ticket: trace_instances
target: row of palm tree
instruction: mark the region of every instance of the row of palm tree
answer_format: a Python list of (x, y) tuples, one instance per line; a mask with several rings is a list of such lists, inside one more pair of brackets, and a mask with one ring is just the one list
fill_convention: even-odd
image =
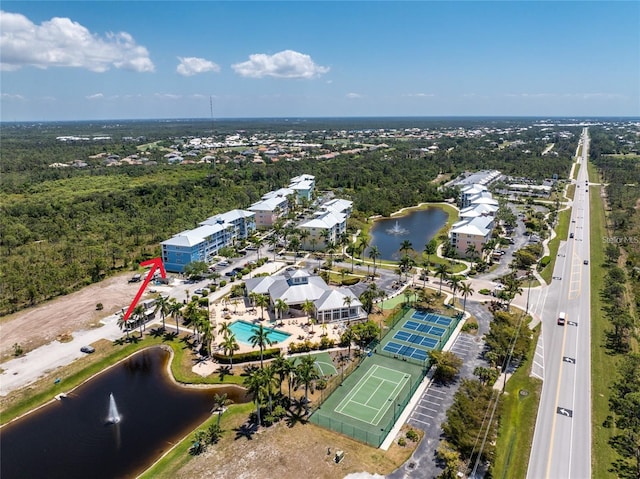
[(301, 358), (297, 365), (295, 359), (289, 359), (279, 356), (268, 364), (259, 367), (251, 366), (245, 368), (245, 379), (243, 383), (253, 397), (256, 408), (256, 422), (258, 426), (262, 423), (261, 410), (264, 405), (268, 406), (269, 414), (273, 413), (275, 399), (281, 401), (285, 398), (282, 393), (282, 384), (286, 381), (288, 388), (287, 405), (292, 404), (291, 391), (299, 387), (304, 387), (305, 416), (309, 414), (309, 401), (308, 396), (313, 390), (315, 382), (320, 376), (315, 366), (315, 359), (310, 354)]

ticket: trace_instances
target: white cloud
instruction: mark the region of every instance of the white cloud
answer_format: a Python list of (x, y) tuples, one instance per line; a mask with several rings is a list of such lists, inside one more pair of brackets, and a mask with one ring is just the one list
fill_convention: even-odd
[(351, 92), (346, 94), (346, 97), (352, 99), (362, 98), (362, 95), (357, 93)]
[(402, 96), (411, 97), (416, 97), (421, 98), (432, 97), (436, 96), (434, 94), (420, 93), (409, 93)]
[(310, 79), (328, 72), (330, 68), (316, 65), (309, 55), (290, 50), (284, 50), (273, 55), (261, 54), (251, 54), (248, 61), (231, 65), (233, 70), (240, 75), (244, 77), (261, 78), (267, 76), (278, 78), (295, 78)]
[(104, 96), (102, 93), (97, 93), (95, 94), (94, 94), (86, 96), (86, 99), (91, 100), (101, 99), (105, 97)]
[(218, 72), (220, 71), (220, 67), (215, 63), (205, 59), (196, 57), (178, 57), (180, 64), (178, 65), (176, 70), (178, 74), (185, 76), (190, 76), (211, 71)]
[(94, 72), (104, 72), (113, 67), (138, 72), (152, 72), (155, 68), (145, 47), (136, 44), (132, 36), (126, 32), (108, 33), (103, 37), (91, 32), (84, 26), (67, 18), (56, 17), (37, 25), (23, 15), (0, 11), (0, 70), (14, 71), (26, 66), (32, 66), (44, 69), (51, 67), (67, 67), (84, 68)]
[(2, 99), (15, 100), (25, 100), (25, 99), (22, 95), (18, 94), (15, 94), (1, 93), (0, 96)]
[(156, 93), (153, 95), (157, 98), (164, 99), (177, 100), (182, 98), (182, 95), (177, 94), (163, 93)]

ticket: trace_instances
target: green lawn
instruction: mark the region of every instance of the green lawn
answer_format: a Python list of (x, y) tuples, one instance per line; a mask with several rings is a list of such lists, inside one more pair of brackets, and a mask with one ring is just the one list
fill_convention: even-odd
[(563, 210), (558, 213), (558, 223), (555, 229), (556, 235), (548, 244), (550, 261), (548, 265), (542, 270), (540, 274), (547, 283), (550, 283), (555, 265), (560, 242), (567, 239), (570, 221), (571, 209)]
[[(606, 332), (610, 327), (609, 323), (603, 313), (603, 303), (600, 296), (606, 271), (605, 264), (604, 247), (601, 238), (606, 235), (604, 207), (600, 197), (600, 187), (591, 186), (590, 190), (591, 262), (591, 369), (592, 419), (592, 477), (596, 478), (605, 477), (611, 477), (610, 467), (612, 463), (621, 457), (609, 446), (609, 439), (616, 434), (616, 429), (602, 426), (610, 412), (608, 404), (610, 387), (616, 378), (612, 372), (617, 370), (618, 359), (605, 347), (606, 341)], [(592, 170), (590, 178), (596, 178), (596, 174)]]
[(542, 381), (529, 376), (540, 329), (539, 325), (533, 332), (534, 337), (527, 361), (523, 362), (507, 383), (506, 393), (502, 398), (502, 411), (496, 447), (496, 457), (491, 476), (496, 479), (517, 479), (526, 477), (542, 386)]

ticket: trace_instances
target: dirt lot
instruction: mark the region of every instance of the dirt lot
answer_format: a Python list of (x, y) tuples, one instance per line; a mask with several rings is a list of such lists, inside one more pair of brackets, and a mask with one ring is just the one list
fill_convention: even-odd
[[(88, 286), (79, 291), (53, 300), (23, 311), (5, 317), (0, 320), (0, 360), (4, 361), (13, 357), (13, 346), (16, 342), (22, 347), (25, 353), (65, 335), (80, 330), (89, 328), (96, 325), (100, 319), (113, 313), (117, 310), (130, 304), (139, 288), (141, 283), (128, 283), (128, 278), (132, 275), (129, 273), (110, 278), (99, 283)], [(101, 302), (105, 308), (101, 311), (96, 311), (96, 304)]]
[[(387, 452), (362, 444), (347, 437), (324, 429), (313, 424), (296, 424), (292, 429), (281, 423), (273, 427), (261, 430), (249, 439), (243, 436), (238, 436), (232, 441), (223, 440), (219, 445), (213, 445), (203, 454), (191, 460), (176, 473), (171, 475), (172, 479), (193, 478), (240, 479), (261, 479), (267, 477), (285, 479), (297, 479), (304, 477), (319, 479), (341, 479), (352, 473), (376, 471), (376, 478), (380, 478), (394, 470), (408, 458), (417, 444), (407, 440), (407, 446), (401, 447), (394, 443)], [(344, 459), (338, 465), (333, 461), (337, 450), (345, 451)], [(236, 436), (235, 431), (227, 431), (226, 435)], [(362, 477), (372, 477), (367, 474)]]

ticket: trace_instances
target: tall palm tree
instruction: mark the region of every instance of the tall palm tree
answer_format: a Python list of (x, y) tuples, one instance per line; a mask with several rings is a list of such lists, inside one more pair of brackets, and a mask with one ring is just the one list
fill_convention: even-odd
[(118, 317), (117, 322), (117, 326), (122, 330), (123, 328), (126, 333), (127, 339), (129, 339), (129, 334), (128, 321), (124, 321), (124, 316), (125, 315), (121, 314)]
[(311, 318), (311, 313), (314, 311), (315, 307), (314, 303), (310, 300), (308, 299), (303, 302), (303, 303), (301, 307), (302, 310), (308, 318), (309, 323)]
[(365, 234), (361, 234), (358, 238), (358, 250), (361, 254), (361, 258), (369, 244), (369, 238)]
[(217, 423), (219, 427), (220, 419), (225, 407), (233, 403), (226, 393), (222, 394), (215, 394), (213, 399), (213, 403), (212, 412), (217, 412), (218, 414)]
[(138, 323), (140, 328), (140, 338), (144, 337), (143, 336), (143, 325), (144, 327), (146, 317), (145, 316), (145, 311), (144, 306), (139, 304), (134, 309), (132, 313), (132, 315)]
[(443, 281), (448, 277), (449, 273), (449, 268), (447, 264), (441, 263), (436, 266), (435, 275), (435, 276), (440, 278), (439, 296), (441, 294)]
[(179, 333), (179, 324), (178, 319), (181, 315), (182, 307), (183, 306), (174, 299), (172, 299), (169, 305), (169, 307), (168, 314), (175, 320), (176, 326), (176, 331), (178, 335)]
[(263, 368), (263, 351), (266, 346), (271, 346), (273, 343), (269, 337), (270, 331), (265, 329), (261, 323), (250, 338), (249, 336), (249, 341), (253, 347), (258, 346), (260, 350), (260, 367)]
[(260, 307), (261, 309), (261, 319), (264, 320), (264, 308), (269, 306), (269, 300), (267, 296), (263, 294), (260, 294), (256, 295), (256, 305)]
[(305, 229), (303, 229), (299, 231), (300, 242), (301, 241), (304, 250), (304, 245), (306, 241), (306, 237), (307, 239), (310, 235), (310, 234), (309, 230)]
[(347, 317), (350, 317), (349, 309), (353, 301), (353, 298), (351, 296), (347, 295), (345, 295), (343, 299), (343, 305), (346, 306), (347, 310)]
[(473, 267), (473, 264), (477, 256), (478, 252), (476, 246), (472, 243), (467, 246), (467, 247), (465, 251), (466, 256), (471, 258), (471, 267)]
[(379, 248), (375, 245), (370, 248), (370, 249), (368, 254), (369, 258), (373, 260), (373, 277), (375, 277), (376, 271), (376, 259), (380, 257), (380, 252)]
[(245, 378), (243, 382), (244, 386), (247, 388), (249, 393), (253, 395), (256, 406), (257, 426), (261, 425), (260, 409), (263, 397), (264, 397), (264, 385), (265, 387), (264, 375), (261, 369), (253, 369)]
[(351, 272), (353, 273), (354, 269), (355, 256), (356, 256), (358, 249), (357, 244), (354, 242), (347, 245), (346, 250), (347, 254), (351, 256), (351, 260), (352, 264)]
[(427, 243), (426, 243), (424, 248), (424, 252), (427, 256), (427, 269), (430, 265), (430, 256), (437, 253), (437, 242), (434, 238)]
[(407, 240), (403, 240), (399, 249), (400, 252), (406, 254), (408, 254), (409, 251), (413, 249), (411, 241)]
[(263, 245), (264, 244), (264, 240), (262, 238), (258, 237), (253, 241), (255, 247), (257, 248), (256, 253), (257, 251), (257, 256), (258, 262), (260, 259), (260, 249)]
[(154, 312), (160, 312), (162, 320), (162, 330), (165, 331), (165, 318), (169, 311), (169, 301), (168, 297), (160, 295), (156, 300)]
[(231, 334), (231, 330), (228, 322), (221, 322), (218, 328), (218, 333), (222, 335), (225, 339)]
[(213, 342), (215, 338), (215, 329), (212, 325), (208, 317), (203, 315), (200, 322), (200, 328), (202, 335), (202, 341), (207, 358), (211, 353), (211, 347)]
[(467, 297), (471, 295), (475, 292), (469, 283), (466, 283), (462, 282), (460, 286), (460, 291), (463, 298), (463, 313), (466, 312), (466, 303)]
[(287, 311), (289, 307), (284, 299), (278, 298), (275, 302), (274, 309), (276, 313), (276, 316), (280, 319), (282, 319), (284, 312), (286, 312)]
[(455, 304), (456, 294), (462, 282), (461, 278), (457, 276), (451, 276), (448, 281), (448, 283), (451, 288), (453, 295), (453, 299), (452, 306)]
[(427, 287), (426, 286), (426, 283), (428, 278), (429, 268), (429, 261), (425, 260), (422, 264), (422, 270), (423, 288)]
[(346, 342), (348, 347), (348, 355), (350, 358), (350, 351), (352, 343), (356, 336), (352, 328), (348, 327), (344, 331), (341, 336), (341, 340), (342, 342)]
[(279, 393), (282, 394), (282, 382), (288, 377), (289, 371), (288, 365), (288, 361), (283, 355), (279, 355), (270, 363), (274, 370), (274, 374), (278, 376), (280, 380), (279, 387)]
[(302, 357), (300, 362), (296, 368), (296, 384), (299, 386), (303, 385), (305, 389), (305, 415), (309, 415), (309, 403), (308, 396), (309, 390), (313, 390), (313, 385), (315, 380), (319, 379), (319, 374), (315, 366), (315, 359), (310, 355)]
[(230, 334), (224, 337), (224, 339), (221, 344), (222, 349), (224, 354), (229, 356), (230, 360), (230, 367), (233, 368), (233, 364), (232, 359), (234, 354), (239, 348), (237, 341), (234, 334)]

